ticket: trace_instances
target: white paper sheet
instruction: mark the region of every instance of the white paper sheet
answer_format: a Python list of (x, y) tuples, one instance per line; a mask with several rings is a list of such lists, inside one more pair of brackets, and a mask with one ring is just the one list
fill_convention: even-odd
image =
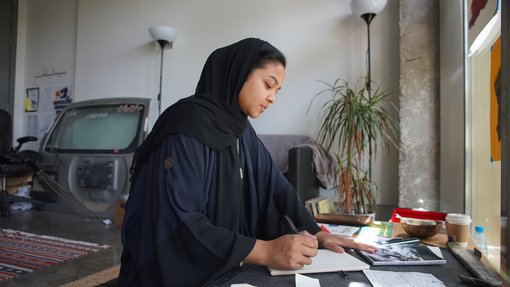
[(333, 234), (337, 235), (350, 237), (360, 229), (360, 227), (348, 226), (343, 225), (327, 224), (322, 223), (318, 226), (322, 225)]
[(395, 272), (389, 271), (367, 270), (363, 270), (363, 272), (369, 280), (374, 287), (383, 287), (387, 286), (398, 287), (445, 287), (442, 281), (441, 281), (431, 274), (427, 273), (415, 272)]
[(314, 278), (313, 278), (299, 274), (295, 274), (295, 286), (298, 287), (320, 287), (320, 283), (318, 279)]

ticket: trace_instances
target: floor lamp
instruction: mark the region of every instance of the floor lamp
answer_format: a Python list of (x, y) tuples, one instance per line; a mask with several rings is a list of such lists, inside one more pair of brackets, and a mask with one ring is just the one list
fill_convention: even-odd
[(150, 27), (149, 28), (149, 32), (153, 39), (159, 43), (161, 49), (160, 56), (161, 54), (160, 61), (160, 73), (159, 88), (159, 92), (157, 97), (158, 111), (158, 115), (161, 114), (161, 105), (162, 85), (163, 63), (163, 56), (165, 47), (172, 48), (174, 42), (177, 36), (177, 31), (171, 27), (159, 25), (155, 25)]
[[(367, 24), (367, 78), (365, 88), (368, 93), (368, 98), (371, 99), (371, 64), (370, 41), (370, 24), (377, 14), (381, 12), (384, 8), (386, 6), (387, 0), (351, 0), (350, 5), (351, 10), (353, 13), (355, 15), (362, 18)], [(368, 170), (369, 174), (369, 179), (373, 178), (372, 177), (372, 137), (369, 140), (369, 166)]]

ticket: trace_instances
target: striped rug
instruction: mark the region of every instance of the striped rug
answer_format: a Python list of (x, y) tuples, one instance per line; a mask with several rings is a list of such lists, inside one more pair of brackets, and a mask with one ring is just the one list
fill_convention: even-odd
[(71, 240), (56, 237), (36, 235), (29, 233), (6, 229), (0, 229), (0, 281), (12, 278), (46, 267), (58, 264), (87, 254), (93, 252), (108, 248), (110, 246)]

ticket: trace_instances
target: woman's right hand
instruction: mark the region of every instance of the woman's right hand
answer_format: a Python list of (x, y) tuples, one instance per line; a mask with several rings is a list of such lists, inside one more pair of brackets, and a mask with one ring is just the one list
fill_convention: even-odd
[(276, 269), (299, 269), (306, 265), (311, 264), (312, 260), (311, 258), (317, 254), (318, 242), (315, 236), (312, 235), (305, 231), (298, 234), (287, 234), (273, 240), (268, 241), (258, 240), (250, 253), (244, 260), (245, 263), (255, 264), (269, 266)]

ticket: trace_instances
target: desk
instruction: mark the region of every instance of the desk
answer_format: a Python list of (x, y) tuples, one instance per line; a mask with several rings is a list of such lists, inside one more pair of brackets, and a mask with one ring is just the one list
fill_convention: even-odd
[[(211, 283), (204, 285), (211, 287), (229, 286), (233, 284), (247, 283), (255, 286), (264, 287), (295, 287), (295, 275), (279, 276), (271, 276), (265, 266), (248, 265), (236, 269), (226, 274), (222, 277)], [(458, 279), (457, 275), (464, 275), (472, 278), (472, 274), (458, 261), (456, 257), (445, 248), (441, 248), (442, 254), (448, 263), (442, 265), (402, 266), (370, 266), (371, 270), (395, 271), (406, 272), (422, 272), (432, 274), (439, 279), (444, 282), (445, 286), (467, 286)], [(348, 272), (349, 278), (344, 280), (335, 273), (306, 274), (306, 276), (319, 279), (321, 286), (335, 287), (346, 286), (353, 287), (372, 286), (361, 270), (356, 272)], [(394, 228), (394, 235), (399, 233), (400, 227), (396, 224)], [(351, 250), (350, 254), (360, 258), (360, 256), (355, 252)]]
[[(228, 273), (214, 282), (204, 286), (213, 287), (226, 287), (238, 283), (247, 283), (255, 286), (264, 287), (295, 287), (295, 275), (277, 276), (270, 276), (266, 267), (253, 265), (247, 265), (239, 268)], [(448, 262), (443, 265), (417, 266), (370, 266), (371, 270), (395, 271), (406, 272), (419, 272), (430, 273), (444, 282), (445, 286), (467, 286), (458, 279), (457, 275), (472, 276), (456, 258), (446, 249), (441, 249), (444, 257)], [(319, 279), (321, 286), (335, 287), (346, 286), (353, 287), (372, 286), (364, 274), (360, 270), (355, 272), (348, 272), (349, 278), (344, 280), (335, 273), (305, 274), (307, 276)]]

